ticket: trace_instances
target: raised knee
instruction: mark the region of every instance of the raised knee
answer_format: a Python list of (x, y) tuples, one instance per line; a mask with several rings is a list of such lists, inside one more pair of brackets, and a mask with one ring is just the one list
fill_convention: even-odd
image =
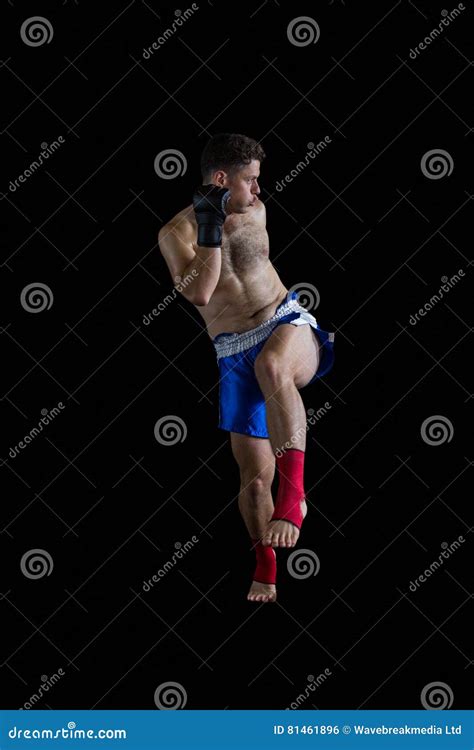
[(281, 357), (270, 351), (271, 352), (261, 352), (255, 360), (255, 374), (260, 385), (264, 387), (268, 386), (276, 388), (285, 382), (290, 379), (291, 375)]

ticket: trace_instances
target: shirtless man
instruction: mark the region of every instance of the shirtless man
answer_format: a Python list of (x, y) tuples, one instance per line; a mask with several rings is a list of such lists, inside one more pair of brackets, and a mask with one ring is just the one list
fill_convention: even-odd
[[(195, 306), (203, 318), (216, 350), (219, 372), (219, 428), (230, 432), (231, 449), (240, 469), (239, 508), (255, 548), (256, 569), (247, 599), (269, 603), (276, 600), (276, 547), (294, 547), (307, 510), (303, 481), (306, 432), (306, 414), (299, 390), (331, 369), (333, 362), (333, 334), (320, 329), (313, 316), (298, 304), (296, 292), (289, 293), (270, 261), (265, 204), (258, 198), (260, 165), (266, 154), (258, 142), (243, 135), (224, 133), (211, 137), (201, 156), (202, 185), (195, 190), (192, 203), (174, 216), (159, 232), (159, 246), (175, 284), (185, 279), (192, 281), (179, 287), (185, 298)], [(279, 477), (278, 491), (274, 507), (271, 490), (276, 464)]]

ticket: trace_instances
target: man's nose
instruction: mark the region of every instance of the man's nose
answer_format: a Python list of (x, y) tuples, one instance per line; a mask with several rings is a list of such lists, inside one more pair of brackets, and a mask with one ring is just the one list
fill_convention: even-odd
[(252, 192), (255, 194), (259, 195), (261, 191), (259, 186), (256, 182), (253, 188), (252, 187)]

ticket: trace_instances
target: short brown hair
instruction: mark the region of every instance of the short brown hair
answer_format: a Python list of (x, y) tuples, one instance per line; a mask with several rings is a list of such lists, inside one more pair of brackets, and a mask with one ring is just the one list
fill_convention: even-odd
[(262, 147), (257, 141), (242, 134), (225, 133), (221, 133), (211, 137), (204, 149), (201, 156), (201, 169), (203, 180), (208, 179), (217, 170), (222, 169), (230, 173), (234, 172), (248, 164), (253, 160), (258, 160), (261, 162), (265, 157), (265, 153)]

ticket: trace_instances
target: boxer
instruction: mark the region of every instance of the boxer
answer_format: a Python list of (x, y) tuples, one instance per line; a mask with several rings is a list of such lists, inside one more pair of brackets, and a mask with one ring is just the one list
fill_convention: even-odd
[[(202, 184), (195, 189), (191, 204), (180, 211), (159, 230), (159, 246), (175, 284), (192, 277), (191, 283), (179, 287), (183, 295), (199, 311), (215, 349), (219, 374), (219, 428), (230, 433), (231, 448), (240, 472), (239, 508), (255, 549), (256, 568), (247, 598), (251, 601), (272, 602), (276, 600), (276, 547), (291, 548), (296, 544), (307, 509), (303, 478), (306, 441), (306, 414), (299, 390), (328, 373), (334, 363), (334, 334), (320, 329), (314, 317), (298, 303), (297, 295), (288, 291), (270, 260), (265, 205), (259, 198), (260, 166), (265, 156), (262, 146), (252, 138), (239, 134), (221, 133), (210, 138), (201, 155)], [(278, 475), (278, 489), (274, 504), (271, 490), (276, 468)]]

